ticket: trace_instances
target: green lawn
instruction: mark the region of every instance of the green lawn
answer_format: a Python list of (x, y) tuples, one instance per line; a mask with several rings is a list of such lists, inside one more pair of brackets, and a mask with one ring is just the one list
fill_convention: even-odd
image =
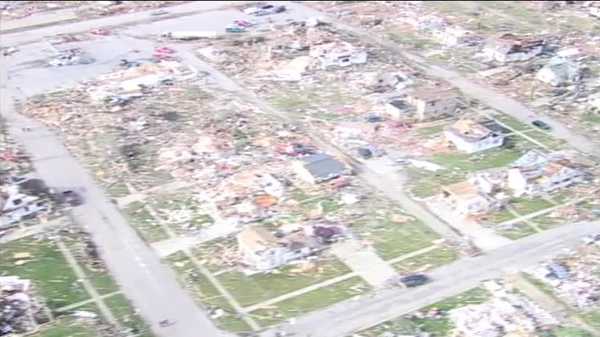
[(421, 137), (428, 137), (432, 136), (437, 135), (443, 132), (444, 128), (448, 125), (437, 125), (435, 126), (418, 128), (416, 131), (417, 135)]
[(584, 116), (584, 120), (591, 123), (596, 124), (600, 124), (600, 113), (588, 113)]
[(526, 215), (532, 213), (546, 209), (555, 206), (548, 201), (544, 199), (535, 197), (533, 198), (527, 198), (521, 197), (523, 198), (514, 198), (509, 202), (509, 206), (513, 209), (518, 213), (522, 215)]
[(292, 269), (298, 269), (295, 265), (286, 266), (277, 270), (277, 273), (265, 274), (256, 274), (251, 276), (247, 276), (240, 272), (234, 271), (229, 272), (218, 275), (217, 278), (220, 282), (236, 299), (240, 305), (244, 307), (259, 303), (264, 301), (332, 278), (352, 272), (349, 268), (341, 262), (334, 258), (327, 258), (323, 257), (319, 264), (319, 271), (302, 273), (292, 273)]
[(144, 203), (140, 202), (133, 202), (126, 207), (123, 211), (127, 217), (129, 224), (131, 224), (141, 237), (148, 242), (154, 242), (168, 239), (168, 234), (163, 229), (144, 207)]
[[(0, 249), (0, 275), (4, 276), (15, 275), (27, 279), (31, 279), (40, 295), (44, 298), (47, 305), (52, 310), (68, 305), (90, 299), (89, 295), (78, 281), (76, 276), (55, 244), (50, 240), (40, 241), (25, 239), (21, 239), (2, 245), (2, 249)], [(16, 266), (13, 256), (16, 253), (26, 253), (31, 253), (31, 260), (23, 265)]]
[(98, 293), (101, 295), (112, 293), (118, 291), (119, 289), (118, 285), (117, 285), (109, 272), (106, 268), (101, 268), (95, 267), (86, 262), (87, 259), (84, 255), (85, 244), (76, 238), (65, 238), (64, 242), (75, 257), (79, 265), (83, 270), (89, 280)]
[(458, 169), (470, 172), (474, 172), (494, 168), (504, 167), (518, 159), (518, 158), (524, 154), (521, 143), (519, 146), (515, 145), (510, 148), (504, 147), (496, 148), (472, 154), (462, 153), (458, 152), (434, 155), (430, 160), (435, 163), (451, 169)]
[(189, 258), (182, 252), (178, 252), (165, 259), (177, 273), (180, 282), (182, 286), (190, 291), (194, 299), (201, 305), (209, 310), (218, 309), (224, 310), (226, 314), (216, 320), (219, 327), (232, 332), (246, 332), (252, 330), (241, 318), (237, 317), (235, 311), (226, 299), (212, 284), (193, 264)]
[(596, 311), (591, 311), (581, 315), (586, 322), (587, 323), (591, 326), (598, 330), (600, 330), (600, 310), (594, 310)]
[(492, 116), (500, 122), (515, 130), (519, 131), (523, 131), (533, 129), (533, 127), (528, 124), (522, 122), (508, 115), (501, 114), (497, 114), (499, 115)]
[(496, 229), (496, 232), (501, 235), (510, 239), (515, 240), (537, 233), (535, 229), (529, 225), (524, 223), (516, 223), (518, 224), (513, 224), (513, 228), (509, 229)]
[(104, 299), (104, 301), (120, 324), (127, 328), (138, 337), (153, 337), (153, 334), (144, 320), (137, 314), (135, 312), (128, 299), (123, 294), (116, 294)]
[(539, 228), (545, 230), (554, 228), (564, 224), (568, 222), (568, 219), (561, 218), (557, 217), (550, 217), (550, 216), (546, 214), (547, 215), (542, 215), (531, 219), (530, 222), (531, 221), (537, 224)]
[(457, 251), (448, 247), (440, 247), (420, 255), (397, 262), (392, 266), (401, 273), (413, 272), (419, 270), (427, 270), (435, 268), (445, 264), (451, 263), (459, 258), (459, 255)]
[(584, 330), (578, 328), (572, 327), (558, 327), (551, 331), (551, 336), (554, 337), (593, 337), (591, 334)]
[[(387, 260), (418, 250), (431, 246), (433, 241), (439, 239), (438, 235), (417, 220), (410, 220), (404, 223), (396, 223), (391, 220), (392, 213), (382, 215), (380, 214), (372, 214), (350, 225), (353, 231), (362, 238), (371, 241), (376, 252), (382, 259)], [(396, 213), (402, 214), (400, 211)]]
[(84, 323), (69, 319), (62, 319), (53, 322), (50, 324), (42, 328), (40, 332), (30, 335), (33, 337), (97, 337), (99, 336), (97, 332), (95, 332), (95, 328)]
[(534, 139), (542, 144), (546, 146), (551, 150), (558, 150), (568, 142), (554, 137), (550, 134), (546, 132), (538, 130), (533, 130), (526, 133), (526, 135)]
[(517, 217), (507, 209), (503, 209), (499, 211), (498, 211), (485, 215), (486, 221), (496, 224), (502, 223), (513, 219)]
[(290, 299), (274, 304), (273, 308), (256, 310), (250, 313), (259, 323), (263, 327), (270, 326), (281, 322), (287, 319), (318, 310), (350, 298), (362, 294), (371, 288), (358, 276), (334, 284), (327, 287), (321, 288)]
[(216, 257), (222, 256), (224, 251), (237, 249), (237, 242), (235, 236), (229, 236), (224, 238), (220, 238), (202, 243), (193, 249), (192, 252), (196, 258), (203, 262), (204, 267), (212, 272), (216, 272), (231, 266), (223, 264), (223, 262)]
[(480, 304), (486, 301), (490, 295), (487, 290), (480, 288), (475, 288), (458, 295), (444, 300), (419, 310), (422, 312), (427, 312), (433, 308), (439, 309), (443, 314), (441, 318), (432, 319), (430, 318), (411, 318), (409, 315), (391, 320), (380, 324), (376, 326), (360, 332), (360, 335), (366, 337), (377, 337), (386, 332), (402, 333), (410, 335), (425, 332), (431, 334), (432, 337), (445, 337), (450, 336), (450, 332), (452, 328), (452, 324), (446, 315), (452, 309), (465, 306), (471, 304)]

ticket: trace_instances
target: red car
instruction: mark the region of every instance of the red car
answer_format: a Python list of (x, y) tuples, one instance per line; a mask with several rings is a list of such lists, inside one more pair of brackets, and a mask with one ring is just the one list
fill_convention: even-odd
[(155, 49), (155, 53), (160, 54), (174, 54), (176, 51), (168, 47), (160, 47)]
[(253, 26), (252, 25), (252, 23), (248, 21), (239, 19), (241, 20), (234, 20), (234, 24), (240, 27), (245, 27), (245, 28)]
[(110, 31), (107, 30), (102, 28), (98, 28), (90, 31), (91, 34), (98, 35), (107, 36), (105, 35), (110, 35)]

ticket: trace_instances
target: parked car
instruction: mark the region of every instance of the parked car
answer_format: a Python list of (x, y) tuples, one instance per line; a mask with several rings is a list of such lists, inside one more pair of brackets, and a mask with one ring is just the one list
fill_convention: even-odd
[(423, 274), (413, 274), (411, 275), (405, 276), (401, 278), (400, 277), (400, 282), (406, 286), (407, 287), (415, 287), (420, 286), (428, 282), (430, 278)]
[(357, 149), (357, 152), (360, 157), (364, 159), (368, 159), (373, 157), (373, 154), (371, 150), (367, 148), (361, 147)]
[(597, 234), (593, 235), (589, 235), (585, 236), (582, 240), (584, 243), (585, 244), (590, 245), (596, 243), (600, 243), (600, 234)]
[(253, 23), (250, 22), (245, 20), (238, 19), (233, 21), (233, 24), (239, 26), (237, 27), (242, 27), (247, 28), (253, 26)]
[(169, 12), (165, 10), (160, 10), (152, 12), (149, 14), (152, 16), (157, 16), (169, 14)]
[(543, 130), (551, 130), (551, 127), (546, 123), (540, 120), (534, 120), (531, 124)]
[(96, 35), (100, 35), (105, 36), (110, 35), (110, 31), (106, 29), (101, 28), (98, 28), (91, 30), (90, 33)]
[(228, 33), (242, 33), (246, 31), (246, 29), (242, 27), (232, 25), (225, 27), (225, 31)]
[(176, 52), (175, 50), (168, 47), (159, 47), (155, 49), (155, 53), (166, 54), (172, 54)]

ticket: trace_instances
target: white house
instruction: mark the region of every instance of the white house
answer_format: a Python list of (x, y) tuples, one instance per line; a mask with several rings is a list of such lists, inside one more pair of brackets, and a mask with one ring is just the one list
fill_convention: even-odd
[(486, 58), (502, 63), (528, 60), (538, 55), (543, 51), (545, 41), (541, 40), (528, 39), (516, 36), (512, 34), (504, 34), (496, 38), (490, 39), (483, 48), (483, 53)]
[(466, 119), (462, 120), (459, 120), (444, 131), (445, 137), (460, 151), (468, 153), (473, 153), (493, 148), (502, 146), (505, 138), (505, 135), (493, 131), (482, 125), (472, 120)]
[(457, 213), (463, 215), (483, 214), (495, 209), (499, 209), (502, 205), (501, 201), (496, 199), (490, 195), (483, 192), (474, 182), (468, 180), (442, 187), (442, 196), (448, 205)]
[(332, 66), (344, 67), (356, 64), (363, 64), (367, 62), (367, 52), (361, 48), (357, 48), (346, 42), (334, 42), (326, 44), (320, 45), (311, 48), (308, 55), (318, 60), (322, 69), (325, 69)]
[(562, 57), (554, 57), (543, 67), (537, 72), (536, 77), (539, 80), (553, 86), (557, 86), (562, 84), (575, 82), (579, 79), (580, 73), (579, 65)]
[(508, 171), (508, 187), (511, 188), (516, 196), (527, 195), (533, 196), (554, 191), (572, 185), (581, 181), (583, 177), (583, 172), (570, 166), (570, 162), (566, 159), (562, 159), (544, 154), (538, 151), (532, 150), (527, 153), (510, 166), (512, 166)]
[(277, 268), (297, 259), (303, 258), (312, 254), (316, 251), (318, 244), (311, 238), (307, 237), (304, 232), (298, 232), (290, 234), (282, 238), (277, 238), (273, 233), (262, 227), (253, 226), (249, 227), (238, 233), (237, 238), (238, 247), (241, 258), (241, 262), (252, 270), (262, 272), (271, 270)]
[(423, 88), (412, 92), (407, 95), (406, 102), (407, 103), (416, 109), (417, 118), (420, 120), (431, 119), (435, 119), (445, 115), (453, 114), (458, 107), (458, 95), (455, 90), (448, 88)]

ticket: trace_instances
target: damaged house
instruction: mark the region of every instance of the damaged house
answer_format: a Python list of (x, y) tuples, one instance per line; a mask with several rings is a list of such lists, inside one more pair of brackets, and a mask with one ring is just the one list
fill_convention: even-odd
[(331, 156), (323, 153), (316, 154), (310, 155), (301, 158), (292, 164), (297, 175), (303, 180), (309, 183), (313, 184), (331, 180), (346, 174), (350, 173), (350, 171), (345, 164), (337, 160)]
[(22, 193), (20, 186), (17, 184), (3, 186), (0, 190), (0, 230), (6, 229), (11, 227), (21, 220), (36, 216), (37, 214), (48, 210), (48, 205), (46, 201), (42, 200), (38, 197)]
[(472, 32), (466, 30), (461, 27), (455, 27), (449, 26), (434, 32), (434, 36), (436, 40), (443, 44), (447, 46), (454, 46), (467, 43), (473, 40), (474, 34), (473, 36)]
[(581, 181), (584, 175), (582, 171), (572, 167), (571, 162), (557, 155), (547, 155), (535, 150), (531, 150), (513, 163), (508, 171), (508, 187), (511, 188), (516, 196), (526, 195), (533, 196), (551, 192), (572, 185)]
[(443, 87), (434, 87), (430, 88), (421, 88), (408, 93), (406, 97), (394, 99), (387, 103), (385, 108), (388, 116), (395, 120), (399, 120), (413, 116), (420, 121), (437, 119), (455, 113), (459, 106), (459, 96), (455, 89)]
[(536, 77), (539, 80), (553, 86), (558, 86), (564, 84), (573, 83), (579, 80), (580, 74), (580, 68), (578, 64), (561, 57), (554, 57), (542, 68), (537, 72)]
[(321, 69), (325, 69), (336, 66), (339, 67), (344, 67), (356, 64), (363, 64), (367, 62), (367, 52), (363, 49), (352, 46), (349, 42), (334, 42), (311, 47), (309, 54), (312, 57), (318, 60)]
[(497, 198), (490, 193), (486, 191), (486, 187), (480, 186), (475, 179), (470, 179), (465, 181), (449, 185), (442, 187), (442, 198), (455, 212), (461, 215), (471, 215), (487, 213), (491, 211), (500, 209), (504, 203), (501, 198)]
[(307, 236), (303, 231), (294, 232), (286, 235), (277, 236), (263, 227), (253, 226), (245, 229), (237, 235), (238, 248), (243, 264), (247, 266), (254, 271), (263, 272), (271, 270), (287, 264), (292, 261), (300, 259), (311, 255), (318, 251), (321, 246), (315, 238)]
[(502, 63), (521, 61), (526, 61), (542, 53), (544, 46), (544, 40), (538, 39), (530, 39), (522, 37), (518, 37), (508, 33), (492, 39), (487, 42), (483, 49), (483, 54), (487, 59), (496, 61)]
[(505, 136), (489, 129), (483, 125), (468, 119), (458, 121), (449, 127), (444, 132), (445, 137), (460, 151), (467, 153), (473, 153), (486, 150), (493, 148), (502, 146), (504, 141)]

